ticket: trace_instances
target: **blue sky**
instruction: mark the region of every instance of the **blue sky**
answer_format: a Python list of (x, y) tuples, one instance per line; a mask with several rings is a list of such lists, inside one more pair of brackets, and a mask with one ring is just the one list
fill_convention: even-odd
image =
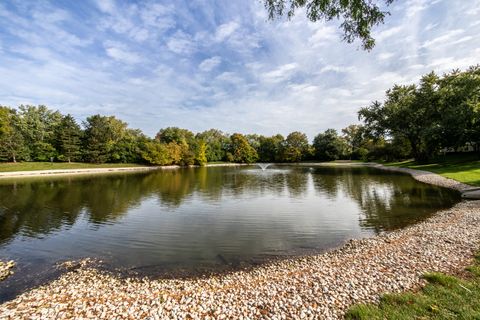
[(21, 104), (44, 104), (65, 113), (72, 113), (79, 121), (92, 114), (114, 115), (152, 136), (162, 127), (179, 126), (196, 132), (215, 127), (226, 132), (258, 133), (267, 135), (301, 130), (311, 137), (328, 128), (340, 129), (357, 121), (357, 110), (373, 100), (383, 98), (385, 90), (393, 85), (418, 81), (419, 76), (433, 70), (439, 73), (480, 63), (480, 0), (397, 0), (390, 8), (391, 14), (384, 25), (375, 28), (376, 46), (371, 52), (361, 51), (360, 43), (348, 44), (342, 42), (337, 23), (309, 23), (301, 11), (291, 20), (268, 21), (262, 2), (258, 0), (210, 1), (206, 0), (142, 1), (85, 0), (81, 1), (0, 1), (0, 104), (14, 106)]

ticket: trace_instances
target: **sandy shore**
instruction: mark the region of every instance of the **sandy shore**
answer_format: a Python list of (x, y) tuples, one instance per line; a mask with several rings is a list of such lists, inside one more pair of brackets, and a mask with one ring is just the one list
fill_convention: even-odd
[[(323, 254), (273, 262), (248, 271), (239, 271), (212, 277), (187, 280), (122, 279), (86, 266), (67, 273), (49, 284), (24, 293), (13, 300), (0, 305), (0, 318), (15, 319), (60, 318), (86, 318), (217, 319), (341, 319), (348, 307), (354, 303), (376, 301), (381, 294), (388, 292), (397, 292), (414, 288), (422, 283), (421, 274), (431, 271), (455, 273), (460, 271), (471, 262), (472, 256), (479, 246), (480, 236), (480, 201), (463, 201), (451, 209), (442, 211), (424, 222), (396, 231), (390, 232), (371, 238), (351, 241), (341, 248)], [(431, 173), (413, 172), (415, 178), (421, 181), (462, 190), (465, 186)]]
[[(53, 175), (57, 176), (60, 175), (68, 175), (91, 174), (99, 174), (114, 173), (127, 172), (144, 171), (165, 170), (169, 170), (182, 168), (181, 166), (173, 165), (168, 166), (147, 166), (129, 167), (95, 168), (64, 169), (44, 170), (18, 171), (0, 172), (0, 178), (25, 177), (33, 177)], [(207, 164), (206, 167), (233, 166), (242, 166), (247, 164), (225, 163), (226, 164), (220, 163), (218, 164)], [(198, 167), (196, 166), (190, 166), (193, 167)]]

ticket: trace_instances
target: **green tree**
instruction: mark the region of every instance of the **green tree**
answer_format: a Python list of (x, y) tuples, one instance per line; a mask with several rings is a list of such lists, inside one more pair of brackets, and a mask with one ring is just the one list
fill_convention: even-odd
[(360, 125), (356, 125), (352, 124), (342, 129), (343, 140), (344, 139), (347, 146), (347, 152), (350, 158), (354, 157), (358, 157), (358, 149), (362, 146), (363, 138), (363, 127)]
[(81, 138), (82, 132), (80, 126), (76, 122), (72, 115), (67, 115), (62, 118), (59, 124), (56, 128), (56, 148), (58, 152), (58, 159), (69, 162), (76, 161), (80, 158), (81, 154), (80, 150), (81, 148)]
[(329, 161), (336, 160), (341, 158), (345, 155), (347, 147), (345, 140), (338, 136), (337, 131), (333, 129), (328, 129), (323, 133), (318, 134), (314, 139), (313, 144), (315, 151), (315, 155), (318, 160)]
[(231, 156), (230, 159), (232, 162), (245, 163), (252, 163), (258, 161), (258, 155), (256, 151), (248, 142), (248, 141), (244, 135), (238, 133), (234, 133), (230, 138), (231, 142), (230, 141), (229, 151)]
[[(396, 85), (386, 92), (387, 98), (384, 104), (376, 101), (366, 108), (362, 108), (359, 112), (359, 118), (365, 122), (365, 126), (368, 131), (377, 137), (385, 136), (395, 138), (403, 138), (408, 140), (410, 144), (414, 158), (418, 160), (423, 160), (432, 156), (434, 151), (432, 149), (435, 145), (432, 134), (437, 126), (438, 114), (430, 103), (421, 104), (423, 93), (418, 95), (416, 85), (401, 86)], [(425, 87), (431, 84), (429, 82)]]
[(450, 73), (443, 76), (438, 82), (439, 109), (441, 134), (441, 143), (443, 147), (456, 149), (463, 146), (467, 143), (479, 142), (479, 136), (475, 134), (478, 130), (480, 105), (480, 66), (474, 66), (463, 72), (455, 70)]
[(309, 148), (308, 139), (306, 134), (296, 131), (289, 134), (286, 138), (283, 145), (282, 152), (282, 161), (287, 162), (298, 162), (306, 158), (309, 154)]
[(140, 162), (142, 159), (141, 155), (142, 145), (149, 140), (139, 129), (132, 129), (126, 128), (123, 133), (120, 139), (114, 144), (110, 153), (110, 161), (114, 162), (127, 163), (133, 163)]
[(355, 39), (360, 39), (364, 49), (369, 50), (375, 45), (375, 41), (371, 35), (371, 29), (375, 26), (383, 23), (385, 18), (389, 13), (381, 8), (381, 6), (389, 6), (394, 0), (357, 0), (353, 1), (337, 0), (264, 0), (264, 4), (268, 12), (270, 19), (287, 14), (288, 18), (291, 18), (299, 8), (305, 7), (307, 17), (310, 21), (315, 22), (320, 20), (329, 21), (336, 19), (341, 21), (340, 29), (343, 28), (343, 40), (351, 44)]
[(205, 151), (208, 162), (222, 161), (226, 159), (227, 147), (230, 141), (229, 137), (221, 131), (216, 129), (211, 129), (198, 134), (195, 139), (204, 141), (206, 144), (206, 151)]
[(160, 129), (155, 138), (157, 140), (160, 142), (165, 143), (175, 142), (178, 144), (180, 144), (184, 142), (188, 143), (195, 140), (195, 138), (194, 134), (190, 131), (186, 129), (182, 129), (177, 127), (169, 127), (161, 129)]
[(168, 145), (157, 141), (149, 141), (144, 144), (144, 149), (141, 154), (143, 159), (148, 163), (154, 165), (168, 165), (173, 164), (174, 160), (170, 152)]
[(17, 114), (15, 110), (11, 108), (3, 106), (0, 106), (0, 159), (14, 162), (26, 156), (26, 150), (23, 137), (19, 128), (19, 119)]
[(195, 158), (197, 147), (197, 142), (193, 133), (187, 129), (183, 129), (176, 127), (168, 127), (160, 130), (157, 134), (155, 138), (157, 141), (168, 144), (174, 142), (178, 145), (181, 151), (181, 156), (180, 165), (193, 165), (195, 162)]
[(268, 137), (261, 136), (259, 140), (260, 140), (260, 144), (258, 148), (259, 161), (264, 162), (277, 162), (282, 161), (282, 148), (285, 140), (283, 136), (278, 134), (274, 136)]
[[(411, 149), (411, 154), (416, 160), (425, 161), (436, 155), (443, 148), (454, 148), (462, 147), (467, 143), (478, 141), (474, 133), (477, 124), (480, 95), (480, 70), (477, 65), (464, 72), (456, 70), (440, 78), (432, 72), (422, 77), (419, 85), (395, 86), (387, 92), (387, 97), (385, 103), (375, 102), (359, 111), (359, 118), (364, 120), (367, 131), (375, 136), (386, 138), (397, 153), (402, 154), (406, 149)], [(403, 147), (405, 139), (409, 144), (408, 148)]]
[(61, 113), (58, 111), (53, 111), (42, 105), (38, 106), (24, 105), (19, 106), (19, 127), (24, 138), (25, 144), (28, 148), (29, 152), (29, 158), (36, 161), (47, 161), (56, 156), (57, 152), (54, 146), (55, 142), (55, 137), (56, 127), (60, 124), (62, 117)]
[(115, 149), (115, 145), (124, 137), (126, 131), (127, 125), (125, 122), (117, 119), (113, 116), (102, 116), (98, 114), (88, 117), (84, 123), (85, 130), (84, 137), (84, 148), (85, 154), (84, 156), (86, 161), (94, 163), (104, 163), (112, 160), (112, 156), (111, 152)]

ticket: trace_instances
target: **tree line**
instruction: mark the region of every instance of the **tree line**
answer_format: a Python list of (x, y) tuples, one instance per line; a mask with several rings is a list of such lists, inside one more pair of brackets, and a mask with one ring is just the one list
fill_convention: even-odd
[(127, 123), (112, 116), (92, 115), (80, 124), (70, 114), (64, 115), (45, 106), (20, 105), (17, 109), (0, 105), (0, 161), (79, 161), (95, 163), (142, 163), (154, 165), (200, 165), (218, 161), (245, 163), (262, 162), (296, 162), (310, 160), (327, 161), (341, 159), (382, 160), (395, 160), (413, 157), (418, 160), (428, 160), (446, 149), (455, 150), (471, 143), (478, 150), (480, 135), (480, 67), (476, 66), (462, 72), (458, 70), (439, 76), (432, 72), (422, 77), (418, 85), (396, 85), (387, 91), (385, 102), (375, 101), (360, 110), (358, 114), (362, 124), (351, 125), (339, 131), (329, 129), (317, 135), (310, 144), (305, 133), (295, 131), (285, 137), (279, 134), (271, 136), (235, 133), (230, 135), (216, 129), (212, 129), (196, 134), (186, 129), (171, 127), (161, 129), (154, 138), (148, 137), (139, 130), (129, 128)]

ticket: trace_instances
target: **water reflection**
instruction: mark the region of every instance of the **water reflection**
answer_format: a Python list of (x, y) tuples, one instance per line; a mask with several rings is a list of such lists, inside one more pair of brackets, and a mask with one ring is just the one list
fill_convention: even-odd
[[(334, 168), (320, 167), (312, 170), (307, 168), (269, 169), (263, 172), (259, 169), (243, 168), (193, 168), (132, 174), (46, 178), (11, 181), (0, 181), (0, 243), (4, 243), (17, 235), (32, 237), (41, 237), (73, 225), (81, 215), (92, 225), (100, 225), (106, 223), (113, 223), (125, 215), (133, 208), (140, 206), (145, 199), (156, 199), (159, 207), (171, 213), (194, 198), (207, 203), (221, 203), (223, 199), (269, 197), (271, 210), (275, 210), (275, 198), (303, 199), (315, 197), (328, 199), (331, 203), (344, 196), (355, 202), (361, 213), (358, 218), (362, 227), (379, 231), (397, 228), (424, 218), (437, 209), (450, 206), (458, 199), (458, 195), (451, 191), (416, 182), (411, 178), (402, 174), (387, 173), (367, 168)], [(306, 211), (311, 209), (309, 203), (301, 203)]]

